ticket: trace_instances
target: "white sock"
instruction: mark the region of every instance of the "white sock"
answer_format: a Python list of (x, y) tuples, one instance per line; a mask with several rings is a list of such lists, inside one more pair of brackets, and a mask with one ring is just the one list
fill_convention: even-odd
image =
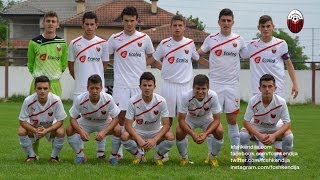
[(184, 139), (180, 141), (176, 140), (176, 144), (178, 149), (179, 155), (180, 153), (181, 158), (186, 159), (188, 159), (188, 143), (187, 138), (184, 138)]
[(103, 156), (105, 151), (106, 142), (107, 136), (106, 136), (100, 141), (96, 141), (97, 153), (97, 157)]
[(235, 125), (228, 124), (228, 133), (230, 141), (231, 146), (232, 148), (231, 147), (231, 151), (233, 155), (233, 156), (238, 154), (239, 151), (240, 137), (239, 131), (238, 124), (233, 124)]
[(111, 144), (112, 146), (112, 155), (117, 155), (118, 152), (121, 145), (121, 142), (120, 137), (114, 136), (112, 136)]
[(212, 146), (213, 136), (214, 135), (210, 134), (207, 136), (207, 142), (208, 150), (208, 154), (210, 154), (212, 150)]
[(252, 156), (250, 154), (250, 150), (249, 146), (250, 142), (250, 135), (246, 132), (241, 131), (240, 134), (240, 143), (242, 148), (241, 148), (244, 153), (245, 153), (245, 157), (248, 159), (252, 159)]
[(68, 142), (76, 154), (77, 157), (84, 157), (83, 147), (83, 143), (82, 139), (81, 139), (79, 134), (76, 133), (70, 136), (68, 136)]
[(160, 149), (156, 152), (158, 152), (157, 154), (161, 155), (163, 158), (163, 155), (167, 153), (170, 150), (174, 143), (174, 141), (165, 140), (161, 142), (158, 146), (159, 148), (157, 149)]
[(282, 141), (275, 141), (274, 144), (275, 149), (280, 149), (278, 150), (282, 149)]
[(53, 141), (53, 147), (51, 155), (51, 157), (55, 158), (58, 157), (59, 154), (63, 146), (64, 141), (64, 137), (55, 137)]
[(282, 138), (282, 146), (283, 152), (287, 153), (292, 151), (293, 145), (293, 140), (294, 138), (292, 133), (291, 133), (287, 135)]
[(122, 143), (125, 149), (131, 153), (131, 154), (136, 155), (137, 155), (138, 150), (138, 146), (136, 142), (135, 141), (130, 139), (131, 140), (126, 141), (122, 141)]
[(219, 152), (221, 149), (223, 143), (223, 139), (219, 140), (217, 140), (213, 135), (212, 145), (212, 149), (211, 153), (213, 156), (217, 156)]
[(19, 136), (20, 142), (20, 144), (21, 146), (29, 157), (36, 157), (36, 155), (32, 147), (32, 142), (28, 136)]

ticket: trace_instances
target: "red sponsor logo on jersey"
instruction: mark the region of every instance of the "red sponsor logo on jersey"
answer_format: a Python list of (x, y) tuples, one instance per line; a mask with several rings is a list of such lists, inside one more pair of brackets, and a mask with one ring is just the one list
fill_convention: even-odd
[(276, 116), (276, 114), (270, 114), (271, 118), (275, 118)]
[(48, 112), (48, 116), (49, 114), (50, 118), (53, 114), (53, 112)]
[(222, 52), (222, 51), (223, 50), (219, 49), (215, 51), (215, 53), (217, 56), (221, 56)]
[(155, 110), (154, 113), (156, 115), (158, 115), (159, 111), (157, 110)]
[(139, 42), (137, 43), (140, 48), (142, 45), (142, 44), (143, 43)]
[(143, 119), (136, 119), (137, 124), (141, 125), (142, 123), (143, 125)]
[(80, 57), (79, 59), (83, 64), (86, 60), (86, 55), (84, 55)]
[(261, 120), (255, 119), (254, 118), (254, 123), (257, 123), (257, 125), (260, 121)]
[(272, 53), (275, 54), (277, 50), (276, 50), (275, 46), (273, 49), (272, 47)]
[(96, 49), (99, 53), (101, 49), (100, 47), (96, 47)]
[(235, 42), (233, 42), (233, 46), (236, 48), (237, 47), (237, 43)]
[(259, 56), (257, 57), (253, 60), (257, 63), (259, 63), (261, 59), (261, 57)]
[(39, 120), (35, 119), (32, 120), (33, 125), (37, 125), (39, 122)]
[(189, 50), (185, 50), (185, 53), (188, 54), (189, 52)]
[(101, 114), (105, 115), (106, 113), (106, 111), (101, 111)]
[(40, 57), (41, 60), (44, 61), (46, 60), (47, 54), (41, 54)]
[(124, 51), (120, 53), (120, 54), (122, 58), (126, 58), (126, 57), (128, 53), (127, 51)]
[(171, 65), (174, 61), (176, 59), (173, 57), (169, 57), (168, 60), (168, 61)]
[(295, 9), (293, 10), (292, 10), (289, 14), (287, 18), (287, 26), (289, 30), (293, 33), (298, 33), (302, 30), (304, 23), (304, 19), (302, 14), (299, 10)]

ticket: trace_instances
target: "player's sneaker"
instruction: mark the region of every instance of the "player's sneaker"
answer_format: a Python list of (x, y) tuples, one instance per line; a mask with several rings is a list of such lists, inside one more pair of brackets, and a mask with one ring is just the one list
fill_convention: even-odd
[(204, 161), (205, 164), (209, 164), (210, 159), (209, 154)]
[(210, 159), (209, 160), (211, 167), (218, 167), (219, 166), (218, 161), (216, 158), (217, 157), (214, 157)]
[(262, 153), (257, 153), (256, 159), (260, 161), (264, 159), (264, 154)]
[(135, 158), (132, 162), (132, 164), (136, 165), (140, 163), (142, 160), (142, 158), (140, 157), (135, 157)]
[(25, 161), (29, 163), (32, 162), (36, 161), (37, 160), (36, 156), (34, 157), (30, 157), (28, 156)]
[(74, 161), (76, 165), (77, 164), (82, 164), (86, 162), (87, 160), (88, 159), (84, 156), (85, 157), (76, 157)]
[(245, 156), (245, 158), (244, 165), (247, 166), (252, 166), (253, 164), (252, 158), (251, 155), (249, 155)]
[(102, 160), (106, 160), (106, 156), (103, 154), (102, 156), (98, 156), (97, 159)]
[(158, 166), (163, 166), (163, 158), (157, 159), (153, 158), (153, 162)]
[(180, 161), (180, 166), (185, 166), (189, 164), (190, 164), (189, 161), (189, 159), (183, 159), (183, 157)]
[(242, 158), (238, 155), (234, 156), (231, 158), (236, 162), (242, 162)]
[(56, 163), (60, 162), (58, 155), (57, 157), (51, 157), (50, 160), (51, 162)]
[(121, 154), (117, 154), (116, 156), (118, 160), (123, 159), (123, 156)]
[(169, 153), (167, 151), (167, 153), (163, 155), (162, 161), (165, 162), (169, 161)]
[(109, 161), (111, 165), (117, 165), (118, 163), (118, 159), (116, 157), (113, 157), (109, 158)]

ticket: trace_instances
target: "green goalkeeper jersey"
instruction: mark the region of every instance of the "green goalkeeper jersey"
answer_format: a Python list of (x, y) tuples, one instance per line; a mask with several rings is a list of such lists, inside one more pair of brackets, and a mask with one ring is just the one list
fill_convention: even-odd
[(43, 75), (47, 76), (51, 80), (58, 80), (61, 76), (67, 66), (67, 45), (65, 40), (57, 36), (53, 39), (47, 39), (40, 35), (29, 41), (28, 52), (28, 68), (30, 72), (34, 78)]

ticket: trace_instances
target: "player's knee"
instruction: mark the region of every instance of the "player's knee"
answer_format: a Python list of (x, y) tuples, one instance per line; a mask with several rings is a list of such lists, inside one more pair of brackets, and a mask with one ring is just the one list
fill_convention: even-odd
[(179, 142), (180, 141), (184, 139), (186, 135), (182, 129), (181, 129), (179, 125), (177, 125), (176, 130), (176, 138)]
[(121, 134), (121, 141), (128, 141), (130, 136), (128, 132), (125, 132)]
[(66, 136), (65, 135), (65, 132), (63, 127), (61, 127), (57, 129), (56, 132), (56, 136), (61, 138), (62, 137)]
[(214, 132), (213, 134), (216, 139), (219, 140), (223, 139), (223, 130), (222, 126), (219, 126)]
[(121, 137), (121, 130), (120, 126), (116, 126), (113, 130), (113, 134), (114, 136)]
[(26, 136), (28, 134), (26, 129), (20, 126), (19, 125), (18, 132), (18, 136)]
[(70, 125), (68, 125), (66, 129), (66, 132), (67, 136), (72, 136), (75, 132), (72, 126)]
[(173, 141), (174, 141), (175, 138), (173, 133), (169, 131), (170, 132), (167, 132), (165, 136), (166, 140)]

